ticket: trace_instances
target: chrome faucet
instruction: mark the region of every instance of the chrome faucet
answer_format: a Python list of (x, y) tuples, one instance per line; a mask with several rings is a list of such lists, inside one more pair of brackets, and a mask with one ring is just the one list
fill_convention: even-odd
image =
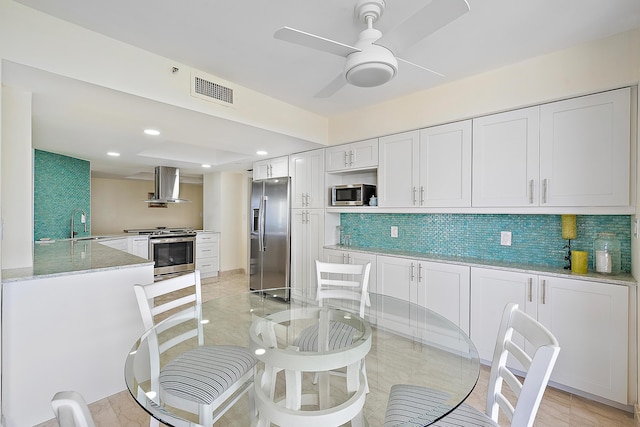
[(75, 215), (78, 211), (82, 213), (81, 218), (81, 222), (84, 223), (84, 231), (86, 234), (87, 230), (87, 215), (85, 211), (81, 209), (75, 209), (72, 214), (71, 219), (71, 229), (70, 236), (72, 239), (79, 233), (75, 231), (74, 230), (74, 219)]

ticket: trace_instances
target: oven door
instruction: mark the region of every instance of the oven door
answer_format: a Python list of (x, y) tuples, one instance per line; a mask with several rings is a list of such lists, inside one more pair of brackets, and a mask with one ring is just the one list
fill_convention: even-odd
[(151, 237), (149, 240), (149, 253), (150, 259), (154, 261), (154, 275), (157, 275), (195, 271), (195, 262), (194, 258), (195, 250), (195, 236), (187, 236), (177, 237)]

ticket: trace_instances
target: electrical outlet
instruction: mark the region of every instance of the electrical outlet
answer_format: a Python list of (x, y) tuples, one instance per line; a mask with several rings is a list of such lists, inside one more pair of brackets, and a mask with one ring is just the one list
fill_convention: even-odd
[(391, 237), (396, 238), (398, 237), (398, 227), (396, 226), (391, 226)]
[(511, 246), (512, 242), (512, 233), (509, 231), (502, 231), (501, 233), (501, 237), (500, 244), (504, 246)]

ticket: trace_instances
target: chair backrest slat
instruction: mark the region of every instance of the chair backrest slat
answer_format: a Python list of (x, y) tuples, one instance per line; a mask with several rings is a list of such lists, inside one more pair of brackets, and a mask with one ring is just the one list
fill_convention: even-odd
[(317, 292), (316, 297), (321, 307), (324, 301), (329, 299), (334, 300), (348, 300), (358, 302), (357, 312), (362, 318), (366, 306), (370, 306), (370, 302), (368, 289), (371, 264), (347, 264), (327, 263), (316, 260)]

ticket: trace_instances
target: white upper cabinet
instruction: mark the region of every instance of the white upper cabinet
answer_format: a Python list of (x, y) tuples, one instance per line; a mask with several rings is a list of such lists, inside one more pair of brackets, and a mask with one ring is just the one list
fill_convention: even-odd
[(292, 208), (325, 208), (324, 168), (325, 156), (324, 149), (318, 149), (289, 156), (289, 170), (291, 177), (291, 192)]
[(378, 167), (378, 138), (358, 142), (330, 147), (325, 150), (326, 156), (326, 172), (332, 172), (345, 171), (361, 169), (374, 168)]
[(385, 207), (469, 207), (471, 203), (471, 121), (469, 120), (384, 137), (380, 138), (380, 160), (378, 185), (379, 205)]
[(472, 207), (626, 207), (630, 205), (631, 150), (630, 125), (630, 88), (616, 90), (473, 119), (473, 184)]
[(542, 184), (541, 205), (552, 206), (628, 206), (630, 189), (630, 88), (621, 89), (543, 105), (540, 108), (540, 177)]
[(473, 120), (473, 183), (472, 206), (477, 207), (514, 207), (537, 206), (539, 181), (539, 107), (532, 107), (483, 117)]
[(419, 198), (417, 183), (419, 176), (419, 157), (416, 153), (419, 149), (419, 131), (411, 131), (379, 138), (380, 164), (378, 171), (378, 202), (380, 207), (411, 207), (418, 206)]
[(255, 162), (253, 168), (253, 180), (259, 180), (272, 178), (289, 177), (289, 159), (287, 155), (282, 157)]
[(472, 127), (471, 120), (467, 120), (420, 130), (419, 156), (420, 162), (420, 177), (419, 181), (421, 206), (432, 207), (471, 207), (471, 169)]

